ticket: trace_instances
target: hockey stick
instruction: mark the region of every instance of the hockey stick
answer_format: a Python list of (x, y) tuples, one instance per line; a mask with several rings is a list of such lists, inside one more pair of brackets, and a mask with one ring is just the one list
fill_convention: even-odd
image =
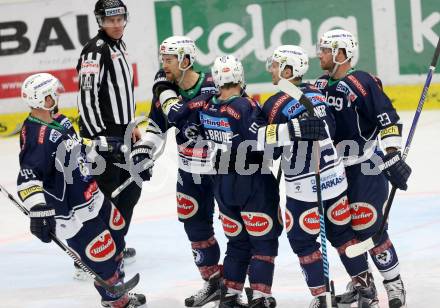
[[(387, 201), (383, 218), (379, 230), (371, 237), (359, 243), (347, 247), (346, 251), (346, 255), (351, 258), (358, 256), (377, 246), (379, 244), (385, 230), (385, 226), (387, 222), (392, 204), (397, 188), (393, 186)], [(402, 160), (405, 160), (410, 149), (412, 140), (414, 136), (416, 127), (424, 104), (431, 81), (433, 73), (437, 64), (440, 52), (440, 37), (435, 50), (435, 51), (427, 76), (425, 83), (412, 123), (402, 156)]]
[[(332, 289), (330, 285), (329, 270), (329, 266), (326, 243), (327, 243), (325, 224), (325, 211), (322, 196), (320, 173), (320, 168), (319, 163), (320, 161), (319, 144), (317, 140), (313, 145), (315, 158), (315, 178), (317, 190), (317, 196), (318, 208), (320, 219), (320, 233), (322, 252), (326, 294), (326, 301), (327, 307), (332, 307), (332, 302), (331, 297), (332, 293)], [(306, 109), (309, 116), (314, 116), (314, 106), (306, 96), (304, 96), (302, 91), (289, 81), (285, 79), (281, 79), (278, 84), (279, 89), (293, 98), (299, 101)]]
[[(90, 267), (83, 263), (79, 257), (66, 245), (59, 239), (57, 238), (55, 234), (51, 233), (51, 239), (69, 256), (70, 256), (79, 267), (96, 281), (96, 283), (103, 287), (108, 292), (117, 296), (121, 296), (125, 294), (132, 289), (138, 284), (140, 277), (138, 273), (132, 278), (128, 281), (119, 285), (110, 285), (90, 268)], [(21, 212), (27, 216), (29, 215), (29, 211), (22, 205), (0, 184), (0, 189), (4, 196), (8, 198)]]

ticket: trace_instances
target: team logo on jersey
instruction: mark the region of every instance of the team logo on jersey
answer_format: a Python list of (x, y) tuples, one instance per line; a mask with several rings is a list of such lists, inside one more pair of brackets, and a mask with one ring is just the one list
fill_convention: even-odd
[(272, 218), (268, 215), (263, 213), (253, 212), (241, 212), (241, 216), (244, 222), (247, 231), (250, 235), (257, 236), (262, 236), (270, 232), (273, 226), (273, 222)]
[(102, 39), (98, 39), (96, 42), (96, 46), (98, 47), (104, 44), (104, 41)]
[(192, 197), (188, 195), (178, 192), (176, 193), (177, 203), (177, 207), (178, 217), (181, 219), (187, 219), (193, 216), (197, 213), (199, 206), (198, 207), (198, 202)]
[(287, 209), (286, 208), (285, 215), (285, 224), (286, 232), (288, 233), (293, 228), (294, 222), (293, 216), (291, 212)]
[(56, 143), (58, 140), (62, 135), (60, 132), (54, 129), (52, 129), (49, 136), (49, 140), (54, 143)]
[(111, 209), (111, 213), (110, 217), (109, 226), (114, 230), (120, 230), (124, 228), (125, 226), (125, 220), (118, 209), (115, 207), (113, 203), (112, 202)]
[(351, 221), (352, 228), (356, 231), (367, 229), (375, 223), (377, 219), (377, 212), (375, 208), (370, 204), (362, 202), (358, 202), (350, 204), (351, 217), (352, 223)]
[(196, 265), (200, 265), (204, 260), (204, 256), (201, 250), (197, 249), (192, 249), (192, 250), (194, 261)]
[(306, 232), (313, 235), (318, 234), (320, 229), (320, 221), (318, 209), (319, 208), (315, 207), (304, 212), (300, 215), (299, 222), (302, 229)]
[(390, 250), (389, 248), (381, 253), (374, 256), (374, 257), (380, 265), (385, 267), (386, 266), (390, 265), (393, 261), (393, 255)]
[(106, 230), (92, 240), (87, 246), (85, 250), (87, 257), (91, 260), (95, 262), (102, 262), (108, 260), (114, 256), (116, 251), (116, 245), (111, 235), (109, 230)]
[(333, 224), (338, 225), (344, 225), (350, 222), (351, 216), (349, 204), (348, 199), (345, 195), (327, 209), (327, 216), (328, 218)]
[(226, 235), (232, 237), (239, 235), (242, 230), (242, 226), (241, 223), (235, 220), (220, 212), (220, 218), (222, 223), (223, 229)]

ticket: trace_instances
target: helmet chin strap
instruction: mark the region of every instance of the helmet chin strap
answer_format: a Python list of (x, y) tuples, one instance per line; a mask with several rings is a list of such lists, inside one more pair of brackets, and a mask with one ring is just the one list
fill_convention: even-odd
[(340, 65), (341, 65), (349, 61), (350, 59), (351, 58), (346, 58), (344, 61), (340, 62), (336, 61), (335, 57), (337, 56), (335, 55), (334, 54), (333, 59), (334, 66), (330, 73), (329, 74), (330, 77), (333, 77), (335, 74)]
[(178, 81), (178, 84), (179, 88), (184, 79), (185, 75), (187, 71), (192, 65), (190, 65), (186, 68), (182, 68), (181, 65), (181, 61), (179, 64), (179, 70), (182, 71), (182, 74)]

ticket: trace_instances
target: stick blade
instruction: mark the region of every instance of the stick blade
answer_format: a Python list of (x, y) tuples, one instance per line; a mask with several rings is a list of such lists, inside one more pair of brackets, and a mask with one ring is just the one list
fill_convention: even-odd
[(301, 90), (289, 81), (285, 79), (281, 79), (278, 83), (278, 86), (279, 90), (298, 100), (300, 99), (303, 94)]
[(119, 285), (115, 285), (110, 287), (108, 291), (113, 294), (117, 296), (121, 296), (125, 294), (129, 291), (133, 289), (139, 283), (140, 277), (139, 273), (138, 273), (131, 278), (131, 279), (126, 282)]
[(375, 244), (372, 238), (373, 237), (371, 237), (366, 240), (347, 247), (345, 252), (346, 254), (349, 258), (353, 258), (358, 256), (362, 254), (375, 247)]

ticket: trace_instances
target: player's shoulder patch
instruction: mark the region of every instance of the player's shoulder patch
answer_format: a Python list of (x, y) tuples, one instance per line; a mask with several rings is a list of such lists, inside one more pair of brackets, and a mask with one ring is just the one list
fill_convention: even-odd
[(62, 133), (55, 129), (51, 129), (51, 131), (49, 135), (49, 140), (54, 143), (56, 143), (62, 135)]
[(73, 125), (72, 124), (68, 117), (63, 116), (63, 117), (59, 123), (64, 127), (67, 129), (73, 128), (72, 127)]

